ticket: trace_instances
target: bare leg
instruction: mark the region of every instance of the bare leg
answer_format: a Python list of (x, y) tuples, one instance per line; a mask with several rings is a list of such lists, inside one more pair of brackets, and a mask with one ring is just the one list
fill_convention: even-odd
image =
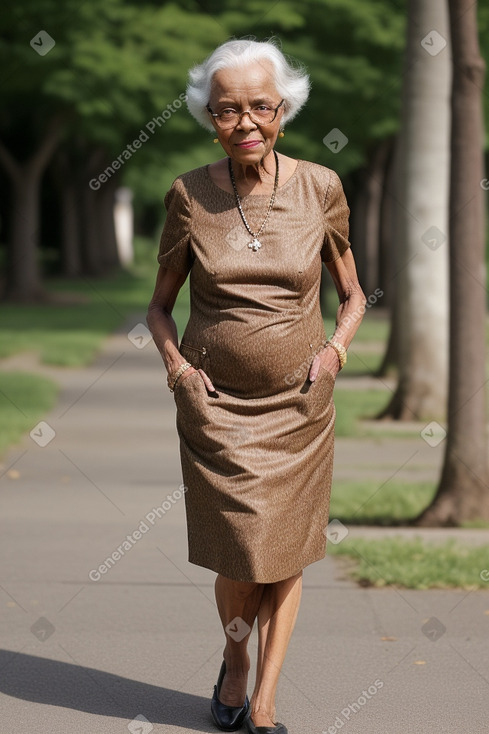
[[(215, 582), (215, 593), (217, 605), (222, 624), (225, 629), (234, 618), (241, 618), (252, 629), (260, 605), (264, 588), (264, 584), (237, 582), (229, 579), (219, 574)], [(250, 663), (247, 646), (251, 630), (238, 642), (226, 632), (226, 645), (224, 651), (224, 658), (226, 662), (226, 671), (219, 694), (219, 699), (223, 704), (234, 707), (242, 706), (245, 699), (248, 674)]]
[(275, 696), (280, 672), (298, 613), (302, 590), (302, 571), (295, 576), (279, 582), (265, 585), (260, 607), (258, 613), (258, 629), (259, 641), (256, 682), (253, 694), (251, 698), (251, 718), (256, 726), (275, 726)]

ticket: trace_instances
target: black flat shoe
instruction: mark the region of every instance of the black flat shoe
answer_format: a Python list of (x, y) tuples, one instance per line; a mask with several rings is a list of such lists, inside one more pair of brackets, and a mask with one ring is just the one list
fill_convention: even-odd
[(247, 730), (249, 734), (288, 734), (288, 731), (284, 724), (277, 722), (274, 727), (262, 726), (255, 726), (250, 716), (248, 716), (246, 720), (246, 724)]
[[(245, 719), (249, 712), (249, 701), (246, 694), (244, 704), (240, 707), (231, 707), (224, 704), (219, 701), (219, 695), (224, 676), (226, 672), (226, 665), (223, 659), (217, 683), (214, 687), (214, 691), (211, 703), (211, 712), (216, 726), (223, 731), (235, 731), (241, 728)], [(283, 734), (281, 731), (277, 734)]]

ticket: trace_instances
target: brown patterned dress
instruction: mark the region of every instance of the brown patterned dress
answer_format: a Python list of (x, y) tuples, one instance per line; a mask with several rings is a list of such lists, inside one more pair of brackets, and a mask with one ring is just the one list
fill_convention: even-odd
[[(348, 247), (348, 207), (338, 175), (328, 168), (300, 159), (293, 175), (279, 190), (258, 251), (247, 248), (251, 238), (241, 219), (233, 196), (213, 183), (206, 165), (178, 177), (165, 197), (167, 216), (160, 243), (158, 263), (172, 270), (190, 274), (191, 314), (179, 346), (181, 354), (195, 367), (205, 369), (216, 389), (216, 394), (209, 394), (198, 372), (179, 380), (175, 389), (176, 417), (186, 501), (189, 561), (238, 581), (269, 583), (285, 579), (325, 556), (334, 448), (334, 376), (322, 369), (314, 383), (308, 381), (309, 364), (326, 339), (319, 300), (321, 263), (336, 260)], [(247, 195), (241, 200), (250, 227), (256, 232), (265, 215), (270, 195)]]

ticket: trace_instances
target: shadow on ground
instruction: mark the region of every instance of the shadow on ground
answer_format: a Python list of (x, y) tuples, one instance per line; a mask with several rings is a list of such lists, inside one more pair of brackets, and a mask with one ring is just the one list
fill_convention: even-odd
[(202, 732), (216, 732), (210, 716), (210, 700), (202, 697), (125, 678), (103, 671), (78, 665), (0, 649), (0, 691), (9, 696), (37, 703), (68, 708), (102, 716), (111, 716), (131, 721), (140, 713), (153, 724), (165, 724)]

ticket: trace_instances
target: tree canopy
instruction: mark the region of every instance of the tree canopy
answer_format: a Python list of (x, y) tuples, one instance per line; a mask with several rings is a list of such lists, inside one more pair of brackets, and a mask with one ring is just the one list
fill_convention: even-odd
[[(134, 188), (136, 210), (161, 210), (162, 197), (176, 175), (218, 157), (222, 153), (210, 144), (210, 135), (191, 118), (183, 104), (172, 112), (172, 103), (184, 95), (188, 68), (204, 59), (218, 44), (232, 37), (252, 36), (261, 39), (278, 36), (285, 52), (306, 65), (313, 85), (307, 106), (288, 128), (280, 149), (291, 156), (308, 159), (333, 167), (342, 176), (363, 166), (375, 145), (398, 130), (406, 17), (406, 0), (305, 0), (301, 3), (283, 0), (279, 3), (252, 0), (244, 6), (237, 0), (184, 0), (180, 2), (136, 2), (129, 0), (84, 1), (26, 0), (20, 4), (9, 4), (2, 10), (3, 32), (0, 42), (1, 85), (4, 103), (0, 112), (0, 162), (2, 148), (20, 163), (39, 148), (50, 125), (62, 125), (59, 146), (70, 152), (72, 170), (97, 150), (100, 173), (144, 132), (146, 139), (124, 162), (117, 179)], [(323, 144), (324, 136), (337, 127), (348, 141), (338, 154)], [(35, 40), (43, 30), (56, 44), (44, 56), (37, 52)], [(489, 8), (479, 8), (481, 38), (488, 38)], [(6, 242), (9, 216), (7, 203), (0, 206), (2, 220), (1, 243)], [(164, 111), (166, 119), (150, 126)], [(0, 181), (7, 186), (4, 172), (0, 172)], [(487, 42), (482, 44), (482, 53), (488, 53)], [(485, 105), (489, 114), (489, 99), (486, 94)]]

